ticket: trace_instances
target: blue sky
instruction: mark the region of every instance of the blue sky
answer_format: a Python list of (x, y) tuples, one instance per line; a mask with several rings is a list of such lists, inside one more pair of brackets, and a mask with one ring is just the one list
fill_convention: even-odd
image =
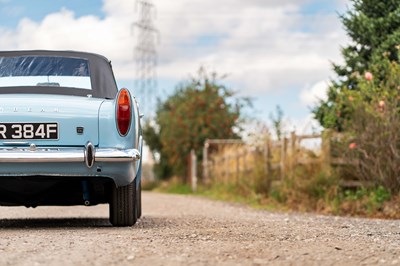
[(51, 13), (57, 12), (64, 8), (71, 10), (78, 16), (91, 15), (95, 15), (100, 17), (104, 17), (104, 14), (102, 10), (102, 0), (70, 0), (66, 1), (54, 0), (2, 0), (0, 3), (0, 25), (4, 27), (16, 27), (21, 19), (22, 18), (26, 17), (38, 22), (42, 20), (46, 16)]
[[(159, 58), (158, 74), (159, 80), (158, 93), (162, 98), (173, 92), (174, 86), (195, 72), (201, 65), (212, 71), (229, 75), (225, 82), (241, 95), (254, 98), (255, 110), (253, 115), (263, 121), (268, 122), (269, 113), (275, 110), (276, 105), (280, 105), (286, 113), (288, 128), (307, 131), (305, 125), (311, 123), (310, 108), (318, 97), (323, 98), (331, 74), (330, 61), (340, 62), (340, 45), (344, 45), (347, 40), (337, 16), (337, 12), (343, 12), (349, 1), (343, 0), (220, 0), (217, 5), (214, 0), (154, 0), (157, 10), (156, 27), (160, 30), (161, 40), (158, 46)], [(131, 34), (131, 23), (138, 19), (133, 0), (71, 0), (67, 1), (53, 0), (0, 0), (0, 50), (21, 49), (69, 49), (93, 51), (103, 54), (112, 60), (120, 86), (133, 87), (136, 67), (133, 61), (133, 52), (136, 36)]]

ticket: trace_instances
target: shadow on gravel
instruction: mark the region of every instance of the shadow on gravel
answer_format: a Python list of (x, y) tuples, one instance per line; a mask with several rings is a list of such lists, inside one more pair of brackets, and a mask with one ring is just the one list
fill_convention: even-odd
[[(128, 227), (112, 227), (108, 219), (104, 218), (29, 218), (27, 219), (0, 219), (0, 230), (15, 229), (44, 229), (67, 228), (83, 229), (90, 228), (130, 228)], [(144, 216), (131, 228), (143, 229), (166, 228), (164, 227), (173, 228), (179, 228), (183, 226), (182, 221), (178, 219), (174, 219), (161, 217), (148, 216)]]
[(42, 218), (35, 219), (8, 219), (0, 220), (0, 229), (41, 229), (64, 228), (83, 228), (81, 229), (89, 228), (93, 228), (112, 227), (108, 219), (102, 218), (50, 218), (46, 219)]

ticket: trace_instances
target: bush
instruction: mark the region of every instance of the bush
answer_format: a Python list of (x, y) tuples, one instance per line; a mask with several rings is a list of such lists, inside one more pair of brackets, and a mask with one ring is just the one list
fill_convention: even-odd
[(369, 189), (363, 188), (355, 190), (346, 190), (339, 194), (338, 198), (340, 202), (339, 213), (345, 213), (355, 215), (366, 215), (371, 216), (376, 215), (383, 210), (384, 203), (390, 200), (391, 196), (390, 192), (381, 186), (374, 189)]
[(349, 169), (353, 171), (349, 174), (356, 176), (360, 180), (371, 183), (376, 188), (381, 186), (392, 192), (398, 193), (400, 189), (400, 133), (400, 119), (399, 115), (400, 107), (399, 97), (400, 83), (400, 68), (398, 64), (386, 62), (385, 73), (386, 77), (383, 82), (376, 83), (373, 79), (373, 74), (365, 75), (368, 79), (362, 77), (359, 91), (345, 91), (342, 101), (344, 106), (346, 106), (351, 118), (345, 126), (346, 131), (352, 140), (349, 144), (347, 150), (344, 154), (345, 160), (354, 162), (354, 167)]

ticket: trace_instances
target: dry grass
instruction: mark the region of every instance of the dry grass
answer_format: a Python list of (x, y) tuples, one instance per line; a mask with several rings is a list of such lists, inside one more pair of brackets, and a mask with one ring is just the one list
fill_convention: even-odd
[[(262, 151), (255, 149), (251, 150), (244, 146), (225, 148), (218, 154), (219, 158), (234, 158), (229, 161), (225, 159), (225, 165), (215, 165), (213, 174), (214, 178), (211, 188), (203, 189), (201, 193), (219, 199), (248, 203), (254, 206), (262, 208), (288, 210), (307, 212), (315, 212), (327, 214), (361, 216), (365, 217), (396, 218), (400, 217), (399, 207), (395, 204), (399, 197), (393, 197), (382, 187), (377, 188), (346, 190), (340, 186), (340, 180), (335, 172), (330, 169), (326, 172), (321, 156), (315, 152), (302, 147), (298, 147), (295, 154), (290, 154), (286, 156), (285, 164), (288, 165), (294, 161), (303, 163), (297, 165), (292, 169), (286, 169), (286, 175), (282, 176), (279, 169), (270, 170), (267, 174), (265, 164), (265, 158)], [(272, 152), (271, 160), (275, 163), (280, 161), (280, 150), (277, 146)], [(242, 163), (246, 163), (246, 168), (241, 164), (237, 168), (234, 154), (246, 154)], [(234, 170), (241, 170), (238, 175)], [(217, 162), (223, 160), (217, 158)]]

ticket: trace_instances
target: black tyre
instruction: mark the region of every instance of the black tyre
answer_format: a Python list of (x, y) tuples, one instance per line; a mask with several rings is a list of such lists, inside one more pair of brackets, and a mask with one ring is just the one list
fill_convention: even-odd
[(138, 185), (137, 188), (136, 197), (137, 205), (136, 203), (137, 209), (137, 218), (139, 219), (142, 215), (142, 208), (141, 191), (141, 180), (140, 180)]
[(142, 161), (140, 161), (140, 164), (139, 169), (137, 175), (135, 179), (136, 188), (137, 188), (136, 192), (136, 196), (137, 216), (138, 220), (142, 215), (142, 208), (141, 191), (141, 186), (142, 168)]
[(137, 213), (136, 202), (137, 204), (136, 195), (136, 189), (135, 182), (133, 182), (126, 186), (116, 188), (115, 185), (112, 189), (110, 207), (109, 205), (110, 215), (110, 221), (113, 226), (131, 226), (135, 224), (137, 220)]

